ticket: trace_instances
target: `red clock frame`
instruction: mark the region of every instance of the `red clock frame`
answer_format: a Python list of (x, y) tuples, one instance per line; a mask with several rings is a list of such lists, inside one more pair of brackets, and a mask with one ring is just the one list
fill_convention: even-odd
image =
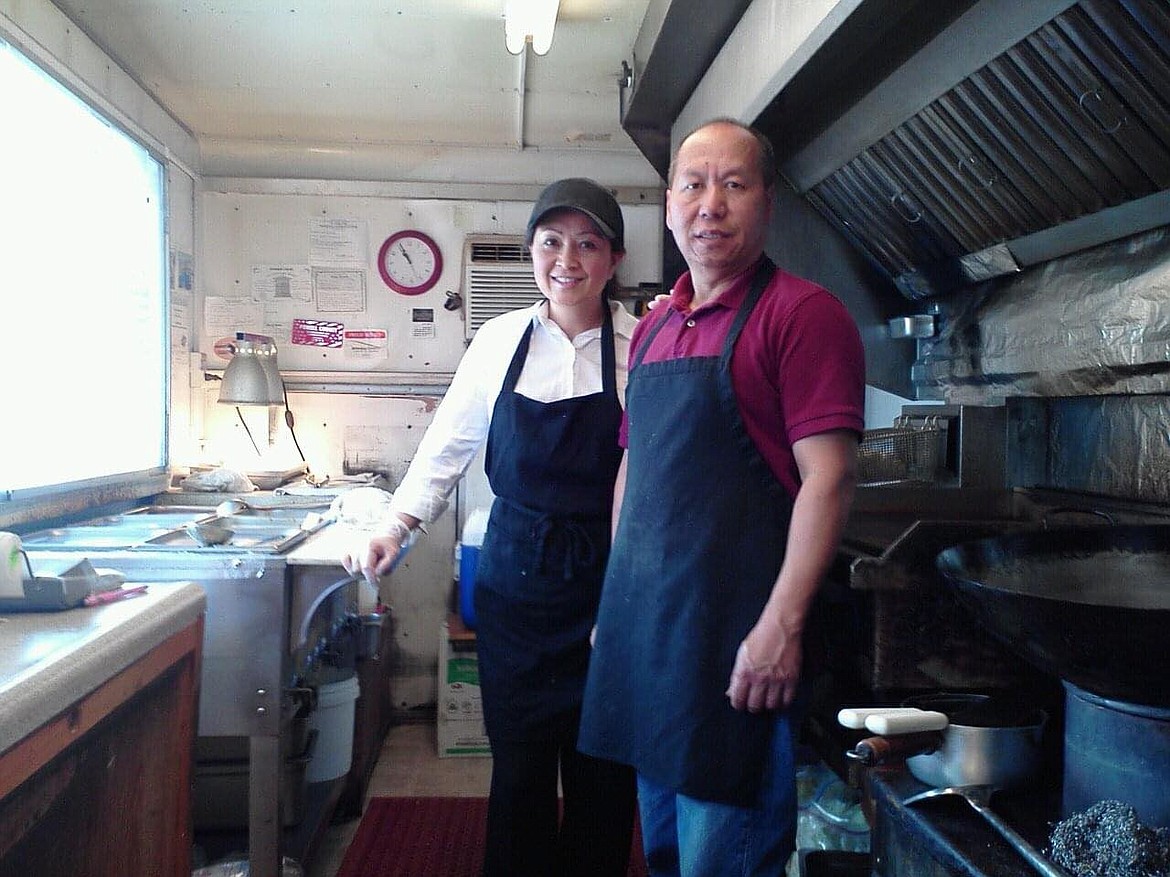
[[(417, 295), (427, 292), (437, 284), (442, 272), (443, 263), (442, 254), (436, 242), (426, 233), (412, 229), (397, 232), (386, 239), (381, 246), (378, 255), (378, 270), (386, 285), (395, 291), (405, 295)], [(422, 283), (412, 286), (405, 285), (392, 276), (387, 267), (387, 256), (394, 245), (405, 240), (418, 241), (430, 251), (434, 261), (434, 267)]]

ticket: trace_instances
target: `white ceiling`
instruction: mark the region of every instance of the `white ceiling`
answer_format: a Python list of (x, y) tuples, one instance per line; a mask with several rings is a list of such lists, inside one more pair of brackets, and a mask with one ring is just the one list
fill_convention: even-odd
[(620, 127), (618, 78), (623, 59), (628, 61), (649, 0), (562, 0), (552, 48), (546, 56), (510, 56), (504, 45), (503, 0), (54, 0), (55, 4), (151, 94), (206, 147), (229, 145), (364, 148), (394, 146), (532, 148), (637, 154), (636, 147)]

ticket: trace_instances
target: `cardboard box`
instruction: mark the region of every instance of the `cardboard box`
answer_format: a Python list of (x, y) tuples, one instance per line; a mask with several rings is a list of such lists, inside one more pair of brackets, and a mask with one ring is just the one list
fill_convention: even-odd
[(491, 750), (482, 720), (449, 720), (440, 718), (436, 721), (438, 753), (438, 757), (491, 757)]
[(437, 716), (439, 720), (482, 721), (483, 712), (474, 634), (468, 636), (458, 631), (453, 635), (449, 622), (441, 626), (438, 661)]
[(441, 626), (440, 633), (438, 670), (437, 739), (439, 757), (490, 757), (491, 752), (483, 721), (482, 705), (474, 633), (466, 629), (456, 616)]

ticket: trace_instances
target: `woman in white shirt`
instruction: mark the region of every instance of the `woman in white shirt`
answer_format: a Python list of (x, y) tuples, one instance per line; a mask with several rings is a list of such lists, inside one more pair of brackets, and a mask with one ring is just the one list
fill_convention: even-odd
[[(530, 216), (526, 233), (536, 280), (546, 300), (490, 321), (478, 330), (394, 498), (392, 531), (370, 541), (365, 557), (344, 557), (346, 570), (374, 575), (387, 572), (414, 528), (435, 519), (485, 440), (485, 470), (495, 496), (476, 575), (475, 616), (485, 723), (494, 756), (483, 875), (490, 877), (569, 875), (626, 877), (634, 815), (635, 783), (628, 767), (582, 755), (575, 746), (592, 631), (610, 542), (613, 484), (621, 456), (618, 438), (633, 317), (607, 295), (624, 252), (624, 222), (614, 196), (593, 181), (574, 177), (553, 183), (542, 192)], [(563, 817), (558, 817), (558, 775), (564, 796)]]

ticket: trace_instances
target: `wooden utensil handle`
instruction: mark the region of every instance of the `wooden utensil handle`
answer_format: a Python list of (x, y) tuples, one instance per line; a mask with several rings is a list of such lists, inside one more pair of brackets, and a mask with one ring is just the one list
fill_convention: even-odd
[(890, 737), (876, 736), (862, 739), (846, 755), (850, 758), (867, 765), (878, 765), (935, 750), (941, 745), (942, 735), (936, 732), (923, 732)]

